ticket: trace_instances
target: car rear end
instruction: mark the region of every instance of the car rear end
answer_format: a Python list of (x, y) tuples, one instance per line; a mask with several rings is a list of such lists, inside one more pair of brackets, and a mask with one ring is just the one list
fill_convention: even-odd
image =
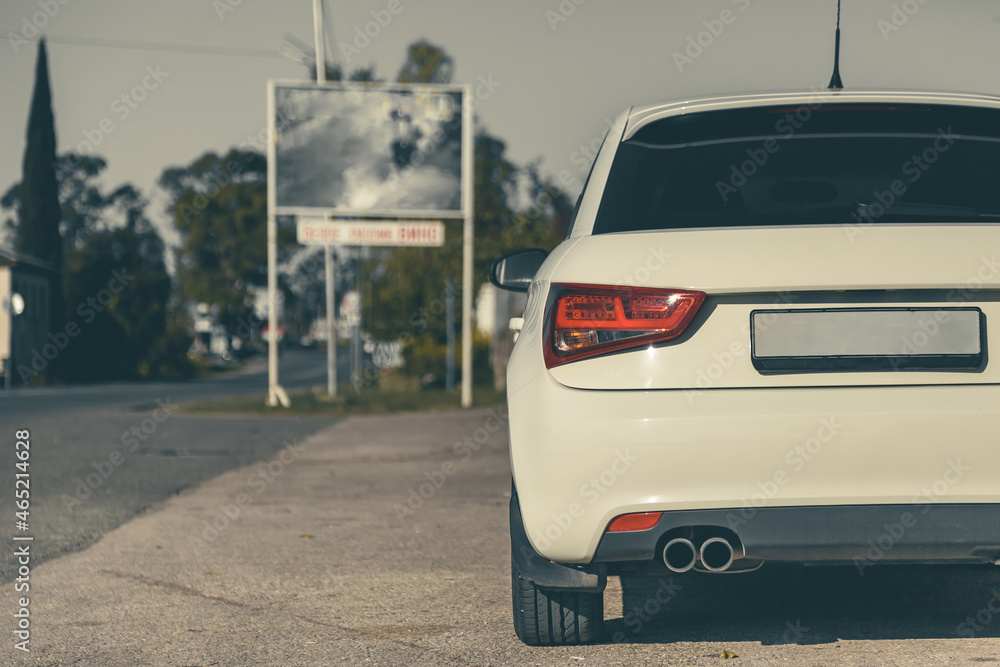
[[(764, 561), (848, 562), (863, 570), (881, 561), (996, 562), (1000, 559), (1000, 365), (989, 355), (1000, 343), (1000, 100), (976, 96), (904, 93), (857, 92), (768, 95), (698, 101), (633, 110), (609, 135), (594, 167), (569, 238), (552, 253), (536, 276), (508, 373), (512, 468), (523, 534), (538, 557), (586, 572), (752, 569)], [(669, 544), (677, 558), (663, 562)]]

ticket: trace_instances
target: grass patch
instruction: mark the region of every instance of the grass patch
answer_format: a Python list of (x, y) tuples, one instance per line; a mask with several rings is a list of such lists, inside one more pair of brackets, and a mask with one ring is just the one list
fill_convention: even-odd
[[(200, 414), (306, 415), (319, 415), (340, 416), (364, 414), (382, 414), (404, 412), (420, 412), (456, 409), (460, 407), (460, 390), (448, 392), (442, 389), (432, 389), (418, 390), (414, 388), (392, 387), (365, 388), (358, 393), (348, 386), (338, 388), (338, 395), (331, 399), (324, 390), (302, 390), (289, 393), (291, 408), (266, 406), (264, 395), (257, 394), (243, 397), (226, 398), (180, 404), (179, 408), (182, 412)], [(502, 404), (506, 401), (505, 392), (489, 387), (476, 387), (473, 393), (473, 407), (487, 407)]]

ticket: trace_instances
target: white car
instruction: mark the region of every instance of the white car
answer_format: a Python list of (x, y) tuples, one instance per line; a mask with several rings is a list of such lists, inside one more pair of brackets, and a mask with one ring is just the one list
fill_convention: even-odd
[(510, 253), (495, 262), (490, 279), (499, 286), (529, 292), (507, 375), (513, 484), (511, 519), (514, 626), (527, 644), (581, 643), (600, 637), (607, 575), (750, 571), (770, 561), (853, 564), (860, 573), (887, 562), (1000, 563), (1000, 363), (989, 356), (1000, 337), (1000, 98), (974, 94), (831, 90), (690, 99), (629, 109), (611, 129), (592, 167), (567, 238), (550, 254), (535, 249)]

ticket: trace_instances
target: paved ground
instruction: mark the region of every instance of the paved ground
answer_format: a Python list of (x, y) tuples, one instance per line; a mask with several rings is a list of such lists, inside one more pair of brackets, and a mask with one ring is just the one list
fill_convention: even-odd
[[(266, 393), (266, 359), (255, 357), (243, 369), (203, 380), (162, 383), (127, 383), (0, 391), (0, 498), (15, 498), (15, 465), (14, 433), (23, 428), (31, 431), (29, 532), (36, 537), (35, 563), (83, 548), (147, 508), (178, 492), (222, 473), (271, 456), (285, 442), (294, 442), (336, 422), (331, 418), (306, 418), (222, 417), (179, 414), (175, 408), (179, 402), (228, 396)], [(282, 354), (282, 376), (289, 388), (325, 384), (325, 350), (296, 350)], [(0, 558), (0, 584), (8, 581), (16, 566), (14, 559)], [(9, 523), (0, 522), (0, 527), (12, 528), (15, 516), (9, 515)]]
[[(520, 644), (511, 630), (507, 522), (509, 478), (505, 436), (499, 432), (465, 461), (452, 446), (486, 424), (487, 411), (346, 419), (265, 462), (226, 472), (110, 532), (88, 549), (41, 565), (30, 572), (31, 653), (25, 655), (9, 646), (0, 649), (1, 664), (70, 665), (192, 665), (482, 664), (654, 664), (895, 665), (980, 664), (1000, 661), (1000, 615), (989, 611), (990, 600), (1000, 587), (1000, 569), (870, 568), (861, 579), (854, 570), (766, 568), (751, 575), (690, 575), (663, 582), (630, 580), (609, 582), (606, 610), (610, 635), (625, 641), (575, 648), (530, 648)], [(450, 460), (457, 468), (412, 515), (402, 516), (397, 507)], [(10, 582), (0, 587), (0, 610), (10, 620), (18, 595)], [(966, 616), (978, 617), (980, 621), (963, 636)], [(727, 662), (718, 656), (725, 649), (739, 656)]]

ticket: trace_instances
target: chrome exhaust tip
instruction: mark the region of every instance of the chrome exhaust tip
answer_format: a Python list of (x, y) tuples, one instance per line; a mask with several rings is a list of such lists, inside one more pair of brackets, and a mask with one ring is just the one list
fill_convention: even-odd
[(690, 570), (694, 567), (697, 560), (697, 552), (693, 542), (685, 538), (675, 538), (668, 542), (664, 548), (663, 553), (663, 560), (667, 568), (674, 572), (685, 572)]
[(728, 569), (732, 564), (734, 560), (734, 551), (732, 546), (726, 539), (719, 537), (714, 537), (705, 541), (701, 546), (699, 553), (699, 559), (706, 570), (713, 572), (722, 572)]

